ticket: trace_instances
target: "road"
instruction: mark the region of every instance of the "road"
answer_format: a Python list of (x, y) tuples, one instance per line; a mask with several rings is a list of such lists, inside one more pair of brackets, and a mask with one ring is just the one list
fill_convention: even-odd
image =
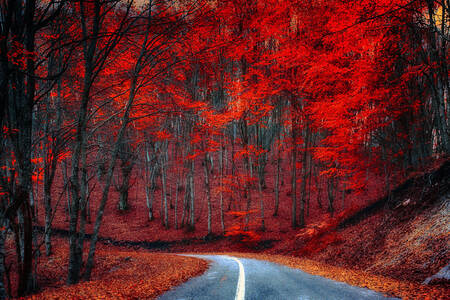
[(387, 298), (381, 294), (364, 288), (355, 287), (344, 283), (309, 274), (299, 270), (260, 260), (239, 258), (219, 255), (191, 255), (193, 256), (211, 261), (210, 267), (203, 275), (191, 279), (185, 283), (167, 292), (157, 299), (162, 300), (204, 300), (208, 299), (219, 300), (265, 300), (292, 300), (296, 299), (309, 300), (316, 299), (320, 300), (373, 299), (395, 299)]

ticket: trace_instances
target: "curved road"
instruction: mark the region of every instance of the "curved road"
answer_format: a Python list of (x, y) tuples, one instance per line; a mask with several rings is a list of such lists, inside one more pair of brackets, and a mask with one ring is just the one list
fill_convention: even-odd
[(309, 300), (316, 299), (320, 300), (371, 299), (395, 299), (387, 298), (381, 294), (364, 288), (355, 287), (350, 285), (306, 273), (300, 270), (287, 267), (265, 261), (218, 255), (192, 255), (192, 256), (212, 261), (210, 267), (203, 275), (191, 279), (185, 283), (167, 292), (157, 299), (162, 300), (200, 300), (204, 299), (223, 300), (265, 300), (292, 300), (296, 299)]

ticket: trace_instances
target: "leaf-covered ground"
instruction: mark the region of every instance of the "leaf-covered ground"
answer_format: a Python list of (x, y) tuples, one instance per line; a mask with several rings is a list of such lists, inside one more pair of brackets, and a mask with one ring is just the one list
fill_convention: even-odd
[(168, 254), (162, 254), (150, 253), (144, 250), (134, 250), (101, 245), (96, 256), (96, 267), (94, 271), (92, 281), (84, 282), (70, 286), (64, 285), (67, 268), (67, 246), (65, 241), (58, 240), (54, 255), (48, 259), (44, 259), (38, 271), (42, 291), (25, 299), (153, 299), (174, 286), (178, 285), (192, 277), (200, 274), (206, 270), (208, 266), (207, 262), (199, 259)]

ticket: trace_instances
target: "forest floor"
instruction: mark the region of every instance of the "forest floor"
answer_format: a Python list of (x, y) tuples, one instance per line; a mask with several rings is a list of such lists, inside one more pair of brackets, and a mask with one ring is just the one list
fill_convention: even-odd
[(202, 274), (208, 267), (208, 263), (200, 259), (169, 254), (150, 253), (141, 249), (137, 250), (129, 247), (117, 247), (100, 243), (96, 255), (96, 263), (92, 276), (92, 280), (69, 286), (65, 285), (68, 261), (68, 244), (67, 239), (57, 238), (54, 243), (55, 247), (53, 255), (49, 257), (42, 256), (37, 273), (41, 292), (22, 299), (153, 299), (169, 289), (186, 281), (190, 278)]
[[(34, 295), (34, 299), (47, 298), (89, 298), (89, 293), (95, 293), (108, 298), (152, 298), (173, 286), (201, 273), (207, 268), (207, 263), (195, 259), (170, 255), (165, 253), (231, 253), (236, 256), (259, 258), (301, 269), (310, 273), (364, 287), (406, 299), (444, 299), (450, 292), (449, 282), (436, 282), (429, 286), (421, 284), (426, 278), (436, 273), (450, 261), (450, 160), (442, 160), (436, 162), (426, 170), (412, 174), (410, 178), (394, 189), (390, 198), (380, 197), (379, 182), (375, 182), (365, 194), (349, 195), (338, 212), (334, 216), (326, 215), (323, 208), (318, 207), (318, 203), (312, 203), (307, 226), (301, 229), (290, 229), (289, 187), (286, 183), (282, 189), (280, 201), (284, 201), (278, 216), (272, 216), (273, 204), (273, 183), (269, 180), (264, 194), (267, 211), (267, 230), (263, 232), (255, 230), (260, 238), (251, 242), (241, 242), (238, 237), (206, 236), (205, 202), (201, 202), (196, 230), (164, 228), (158, 219), (149, 223), (146, 219), (145, 199), (136, 191), (131, 198), (129, 211), (118, 212), (112, 202), (106, 212), (96, 259), (97, 263), (92, 282), (85, 282), (72, 287), (63, 286), (67, 269), (67, 233), (63, 206), (59, 206), (55, 221), (56, 228), (54, 237), (55, 253), (51, 258), (42, 257), (38, 272), (43, 294)], [(215, 232), (219, 232), (218, 216), (214, 215), (213, 228)], [(228, 214), (226, 220), (229, 224), (234, 221)], [(92, 203), (93, 211), (97, 204)]]
[[(148, 221), (148, 211), (144, 186), (142, 180), (142, 170), (134, 170), (129, 196), (129, 209), (124, 211), (117, 210), (119, 196), (114, 184), (111, 188), (109, 199), (104, 212), (100, 235), (117, 240), (124, 240), (152, 242), (175, 242), (202, 239), (207, 235), (207, 206), (202, 161), (196, 161), (195, 190), (195, 231), (187, 226), (182, 226), (182, 217), (184, 190), (182, 186), (176, 191), (176, 181), (179, 175), (174, 166), (167, 175), (167, 197), (169, 204), (169, 228), (165, 228), (162, 223), (162, 193), (161, 182), (157, 182), (153, 206), (154, 220)], [(298, 230), (291, 227), (291, 201), (290, 166), (287, 156), (283, 161), (280, 181), (279, 206), (278, 214), (274, 216), (275, 208), (274, 197), (275, 181), (275, 171), (274, 166), (266, 166), (266, 185), (262, 193), (265, 212), (265, 219), (266, 231), (258, 233), (263, 240), (281, 241), (296, 234)], [(377, 177), (371, 177), (368, 187), (359, 195), (347, 194), (344, 202), (340, 200), (340, 195), (336, 198), (335, 205), (336, 213), (357, 206), (364, 206), (375, 200), (382, 191), (382, 180)], [(319, 183), (312, 181), (311, 186), (311, 193), (305, 209), (306, 224), (321, 221), (327, 213), (325, 189), (327, 185), (323, 179)], [(242, 222), (232, 212), (246, 210), (246, 204), (240, 189), (243, 185), (237, 175), (238, 187), (232, 186), (233, 194), (224, 193), (225, 227), (226, 231)], [(69, 223), (62, 171), (58, 168), (52, 194), (57, 204), (52, 225), (57, 229), (67, 229)], [(89, 208), (90, 215), (86, 227), (88, 233), (92, 232), (96, 214), (102, 191), (102, 184), (93, 175), (90, 183)], [(220, 235), (221, 231), (218, 199), (219, 177), (217, 169), (210, 175), (212, 198), (212, 232)], [(259, 214), (260, 202), (260, 196), (256, 187), (252, 191), (252, 197), (250, 221), (250, 230), (258, 231), (261, 219)], [(42, 201), (39, 201), (38, 222), (43, 227), (45, 210)], [(177, 205), (177, 217), (178, 229), (175, 229), (175, 209)], [(175, 198), (178, 193), (178, 202)]]

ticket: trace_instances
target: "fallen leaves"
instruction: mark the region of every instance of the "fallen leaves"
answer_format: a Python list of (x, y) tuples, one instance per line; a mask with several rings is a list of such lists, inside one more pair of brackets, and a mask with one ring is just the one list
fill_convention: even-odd
[[(139, 251), (122, 250), (110, 246), (99, 249), (96, 260), (97, 264), (93, 276), (93, 280), (70, 286), (62, 286), (44, 289), (41, 293), (22, 299), (153, 299), (164, 292), (194, 276), (199, 275), (207, 269), (208, 263), (200, 259), (169, 254), (160, 254), (150, 253), (143, 250)], [(59, 252), (55, 257), (45, 263), (43, 268), (49, 269), (54, 268), (63, 270), (60, 265), (56, 265), (66, 261), (65, 253)], [(56, 271), (52, 277), (59, 276)]]

